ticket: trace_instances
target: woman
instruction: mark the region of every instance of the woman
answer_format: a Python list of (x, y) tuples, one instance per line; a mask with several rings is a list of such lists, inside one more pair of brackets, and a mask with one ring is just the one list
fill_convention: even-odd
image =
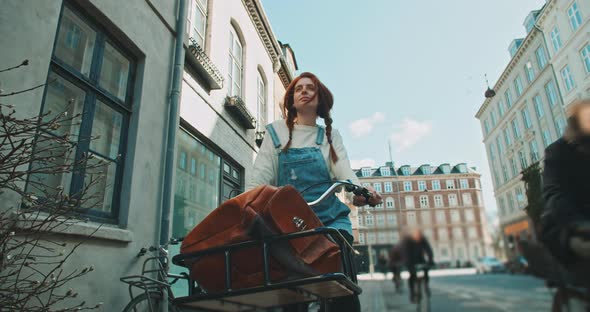
[[(542, 217), (542, 240), (555, 257), (565, 265), (567, 269), (576, 272), (578, 277), (590, 273), (587, 263), (590, 259), (590, 120), (590, 98), (577, 102), (571, 106), (567, 129), (564, 136), (549, 146), (545, 152), (545, 163), (543, 177), (543, 196), (545, 205)], [(590, 275), (586, 275), (587, 282)]]
[[(287, 89), (284, 99), (284, 115), (287, 120), (278, 120), (267, 126), (267, 133), (254, 164), (253, 175), (246, 185), (248, 190), (260, 185), (267, 184), (278, 186), (292, 185), (300, 191), (318, 183), (336, 180), (349, 180), (358, 185), (358, 179), (352, 170), (341, 136), (332, 126), (331, 110), (333, 106), (333, 96), (326, 86), (313, 74), (306, 72), (293, 80)], [(352, 245), (353, 240), (351, 223), (349, 217), (350, 209), (334, 195), (313, 209), (325, 226), (337, 228)], [(331, 309), (335, 311), (361, 311), (357, 295), (334, 300)], [(330, 182), (313, 187), (302, 195), (308, 202), (316, 199), (330, 187)], [(364, 196), (353, 196), (353, 204), (357, 206), (370, 205), (374, 206), (382, 202), (380, 195), (370, 187), (369, 189), (374, 195), (367, 204)], [(325, 128), (316, 124), (318, 117), (324, 119)]]

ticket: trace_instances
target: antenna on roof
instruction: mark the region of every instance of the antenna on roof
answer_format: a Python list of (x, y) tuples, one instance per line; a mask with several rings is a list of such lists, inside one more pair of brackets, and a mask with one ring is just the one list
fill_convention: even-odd
[(485, 92), (484, 96), (487, 98), (491, 98), (495, 96), (496, 94), (496, 92), (492, 89), (490, 87), (489, 82), (487, 77), (487, 73), (483, 76), (485, 76), (485, 78), (487, 86), (487, 90)]
[(391, 141), (392, 140), (388, 139), (388, 143), (389, 155), (391, 165), (395, 171), (393, 160), (392, 157)]

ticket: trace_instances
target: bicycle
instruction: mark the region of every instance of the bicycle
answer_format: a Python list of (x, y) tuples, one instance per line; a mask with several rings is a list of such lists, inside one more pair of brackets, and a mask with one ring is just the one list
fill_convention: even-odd
[[(173, 256), (172, 262), (177, 265), (188, 268), (193, 260), (210, 254), (221, 253), (225, 255), (225, 272), (231, 272), (230, 254), (237, 250), (262, 245), (264, 260), (264, 272), (265, 280), (263, 285), (241, 289), (232, 289), (231, 274), (226, 274), (225, 279), (226, 286), (224, 292), (208, 293), (200, 288), (185, 271), (179, 275), (169, 274), (168, 255), (167, 246), (143, 248), (137, 257), (145, 255), (149, 251), (158, 254), (145, 260), (140, 275), (121, 277), (121, 281), (129, 285), (130, 301), (122, 312), (148, 311), (154, 312), (168, 304), (168, 311), (180, 312), (181, 308), (196, 309), (211, 311), (251, 311), (276, 307), (295, 303), (318, 302), (328, 311), (327, 302), (335, 297), (359, 294), (363, 291), (357, 284), (356, 271), (353, 259), (354, 249), (336, 229), (324, 227), (281, 235), (270, 236), (263, 239), (246, 241), (187, 254)], [(270, 245), (275, 242), (307, 237), (313, 235), (326, 235), (340, 247), (342, 260), (342, 271), (315, 276), (276, 282), (271, 282), (269, 270)], [(353, 184), (348, 181), (337, 181), (317, 199), (307, 204), (311, 207), (315, 206), (344, 186), (346, 191), (369, 198), (370, 194), (366, 188)], [(186, 279), (188, 284), (188, 296), (175, 297), (171, 286), (182, 279)], [(178, 244), (181, 239), (172, 239), (168, 245)], [(132, 293), (135, 288), (143, 292), (136, 296)], [(276, 298), (275, 302), (269, 298)]]
[[(416, 271), (416, 277), (417, 275), (416, 281), (414, 284), (414, 294), (415, 302), (417, 306), (417, 310), (415, 310), (419, 312), (424, 311), (430, 311), (430, 296), (431, 294), (428, 281), (425, 278), (427, 271), (430, 267), (430, 265), (424, 264), (417, 264), (414, 268)], [(423, 291), (426, 298), (425, 304), (423, 306), (422, 298), (423, 300)]]
[[(180, 243), (183, 239), (176, 239), (172, 238), (167, 245), (157, 247), (142, 248), (136, 257), (139, 258), (150, 252), (156, 253), (155, 255), (146, 259), (143, 264), (141, 274), (137, 275), (128, 276), (120, 278), (120, 281), (129, 285), (128, 289), (130, 297), (130, 301), (122, 312), (137, 312), (142, 311), (156, 312), (161, 310), (163, 304), (167, 302), (168, 306), (168, 311), (176, 312), (180, 312), (173, 303), (175, 297), (170, 287), (183, 278), (189, 283), (189, 289), (193, 288), (188, 274), (184, 272), (180, 274), (169, 274), (168, 251), (168, 245), (175, 245)], [(140, 290), (140, 295), (134, 295), (134, 290)]]

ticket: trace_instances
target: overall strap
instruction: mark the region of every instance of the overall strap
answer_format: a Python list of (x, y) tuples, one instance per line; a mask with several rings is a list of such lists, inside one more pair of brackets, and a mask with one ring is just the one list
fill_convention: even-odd
[(316, 142), (317, 145), (322, 145), (324, 138), (325, 135), (324, 134), (325, 132), (324, 127), (320, 126), (318, 126), (318, 130)]
[(268, 124), (266, 127), (266, 130), (267, 128), (269, 135), (270, 133), (274, 145), (277, 149), (281, 147), (281, 144), (277, 134), (272, 124)]

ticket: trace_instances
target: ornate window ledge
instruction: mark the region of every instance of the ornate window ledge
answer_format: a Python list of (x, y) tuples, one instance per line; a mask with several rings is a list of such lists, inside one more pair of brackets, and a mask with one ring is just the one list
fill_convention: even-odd
[(248, 110), (243, 100), (238, 96), (226, 96), (224, 106), (241, 125), (247, 129), (256, 129), (256, 120)]
[(188, 61), (192, 64), (197, 71), (206, 81), (211, 89), (222, 89), (224, 79), (219, 71), (203, 50), (196, 41), (196, 40), (190, 37), (189, 41), (187, 57)]

